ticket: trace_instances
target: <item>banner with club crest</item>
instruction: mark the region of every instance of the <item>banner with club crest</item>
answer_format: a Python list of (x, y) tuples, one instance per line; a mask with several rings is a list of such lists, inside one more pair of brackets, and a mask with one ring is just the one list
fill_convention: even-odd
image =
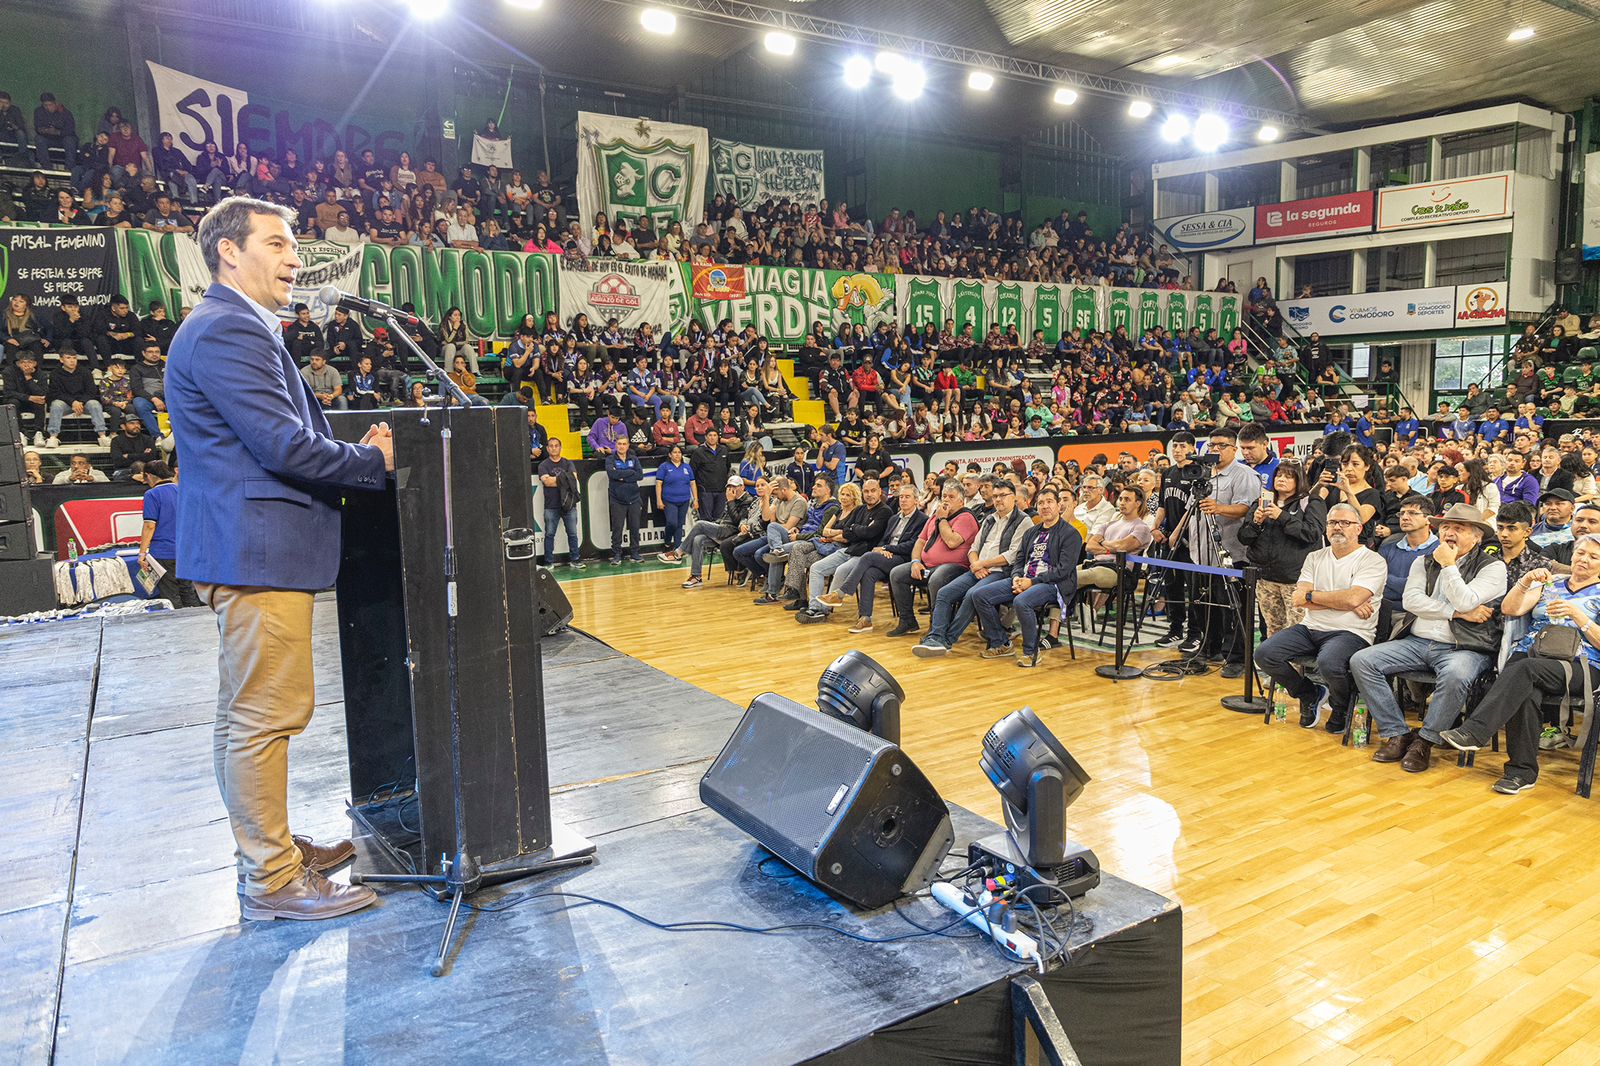
[(587, 314), (591, 326), (598, 330), (614, 317), (620, 328), (631, 332), (647, 322), (656, 328), (656, 336), (681, 333), (688, 323), (689, 302), (681, 265), (668, 261), (630, 261), (597, 259), (590, 261), (597, 269), (583, 271), (561, 268), (559, 274), (560, 313), (564, 322), (569, 322), (578, 312)]
[(579, 213), (587, 227), (601, 211), (612, 221), (625, 220), (630, 224), (648, 215), (658, 232), (679, 221), (687, 233), (701, 219), (706, 198), (706, 186), (710, 152), (708, 130), (699, 127), (579, 111), (577, 189)]
[(817, 203), (824, 195), (824, 152), (819, 149), (788, 149), (713, 138), (711, 144), (712, 191), (732, 198), (737, 204), (747, 207), (769, 200), (778, 201), (786, 199), (804, 204)]
[(1013, 325), (1026, 342), (1035, 330), (1041, 331), (1046, 344), (1053, 344), (1067, 331), (1110, 331), (1124, 325), (1132, 336), (1159, 326), (1171, 332), (1215, 328), (1225, 334), (1239, 324), (1240, 296), (1205, 292), (1115, 288), (1057, 283), (1008, 282), (901, 275), (894, 278), (898, 319), (909, 329), (920, 330), (929, 323), (942, 330), (949, 320), (957, 331), (969, 324), (977, 338), (997, 324), (1003, 332)]

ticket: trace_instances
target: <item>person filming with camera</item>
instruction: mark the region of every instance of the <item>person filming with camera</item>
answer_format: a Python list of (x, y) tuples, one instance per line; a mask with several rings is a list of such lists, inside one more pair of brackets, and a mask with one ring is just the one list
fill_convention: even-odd
[[(1232, 429), (1217, 429), (1210, 434), (1207, 450), (1202, 459), (1202, 477), (1195, 482), (1196, 514), (1187, 533), (1192, 559), (1201, 566), (1230, 567), (1244, 563), (1247, 554), (1239, 533), (1246, 514), (1262, 493), (1258, 474), (1238, 460), (1237, 436)], [(1186, 655), (1203, 655), (1211, 662), (1224, 662), (1222, 677), (1232, 679), (1243, 675), (1243, 627), (1231, 604), (1230, 595), (1237, 595), (1225, 578), (1211, 574), (1191, 608), (1189, 642), (1179, 649)]]

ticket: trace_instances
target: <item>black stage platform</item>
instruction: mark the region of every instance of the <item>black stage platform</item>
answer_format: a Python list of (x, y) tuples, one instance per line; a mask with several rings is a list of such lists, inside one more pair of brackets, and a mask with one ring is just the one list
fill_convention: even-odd
[[(0, 872), (10, 889), (0, 907), (6, 978), (0, 1000), (0, 1062), (320, 1063), (549, 1062), (573, 1063), (998, 1062), (1010, 1038), (1007, 979), (1024, 968), (1002, 959), (987, 940), (929, 937), (873, 946), (817, 931), (785, 936), (659, 932), (606, 908), (547, 898), (472, 916), (450, 976), (434, 979), (426, 971), (443, 917), (442, 905), (413, 889), (387, 893), (377, 908), (327, 923), (239, 923), (229, 834), (212, 774), (209, 731), (214, 714), (216, 631), (209, 611), (166, 615), (49, 624), (0, 632)], [(757, 927), (815, 920), (876, 937), (913, 931), (892, 908), (860, 915), (813, 889), (697, 802), (697, 780), (736, 723), (742, 709), (576, 634), (546, 640), (545, 673), (555, 816), (598, 844), (597, 865), (474, 896), (486, 907), (528, 891), (558, 888), (619, 902), (663, 923), (708, 917)], [(1157, 1064), (1179, 1061), (1181, 914), (1175, 903), (1110, 876), (1083, 903), (1077, 959), (1044, 982), (1084, 1063)], [(327, 596), (317, 603), (319, 714), (292, 747), (291, 806), (295, 830), (323, 838), (350, 834), (335, 606)], [(951, 916), (924, 897), (902, 909), (925, 926), (943, 925)], [(959, 844), (993, 830), (991, 823), (956, 809)], [(378, 869), (375, 849), (363, 847), (360, 868)]]

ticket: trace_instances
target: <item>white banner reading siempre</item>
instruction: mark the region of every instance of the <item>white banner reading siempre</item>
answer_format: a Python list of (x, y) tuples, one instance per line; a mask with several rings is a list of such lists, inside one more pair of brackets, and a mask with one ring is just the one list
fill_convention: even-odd
[(238, 114), (250, 101), (246, 91), (199, 78), (178, 70), (147, 61), (154, 88), (160, 132), (172, 133), (177, 147), (191, 157), (198, 155), (208, 141), (216, 143), (222, 155), (232, 155), (236, 144)]
[(820, 150), (786, 149), (713, 138), (711, 142), (711, 164), (713, 191), (730, 197), (738, 204), (747, 207), (770, 199), (776, 201), (786, 198), (803, 204), (819, 202), (824, 194), (824, 152)]
[(709, 152), (709, 136), (706, 128), (583, 112), (579, 112), (577, 193), (580, 214), (588, 226), (598, 212), (605, 212), (609, 219), (632, 222), (647, 215), (660, 233), (676, 220), (688, 231), (700, 218), (704, 206)]

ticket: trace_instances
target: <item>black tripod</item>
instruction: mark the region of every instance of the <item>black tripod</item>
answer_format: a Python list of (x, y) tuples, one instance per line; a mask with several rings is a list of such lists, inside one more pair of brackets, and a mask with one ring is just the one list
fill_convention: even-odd
[[(447, 685), (449, 713), (450, 759), (453, 807), (454, 856), (441, 855), (439, 873), (377, 874), (352, 874), (351, 883), (417, 884), (428, 888), (438, 899), (450, 898), (451, 906), (431, 971), (434, 976), (443, 976), (451, 939), (465, 898), (483, 887), (551, 870), (589, 863), (593, 856), (563, 857), (546, 862), (485, 873), (468, 850), (462, 782), (461, 737), (458, 674), (457, 620), (458, 615), (453, 504), (451, 407), (488, 404), (480, 397), (469, 397), (423, 349), (413, 341), (393, 314), (384, 316), (392, 333), (399, 336), (436, 382), (445, 401), (441, 421), (444, 542), (443, 563), (445, 585)], [(424, 409), (422, 425), (431, 424)]]

